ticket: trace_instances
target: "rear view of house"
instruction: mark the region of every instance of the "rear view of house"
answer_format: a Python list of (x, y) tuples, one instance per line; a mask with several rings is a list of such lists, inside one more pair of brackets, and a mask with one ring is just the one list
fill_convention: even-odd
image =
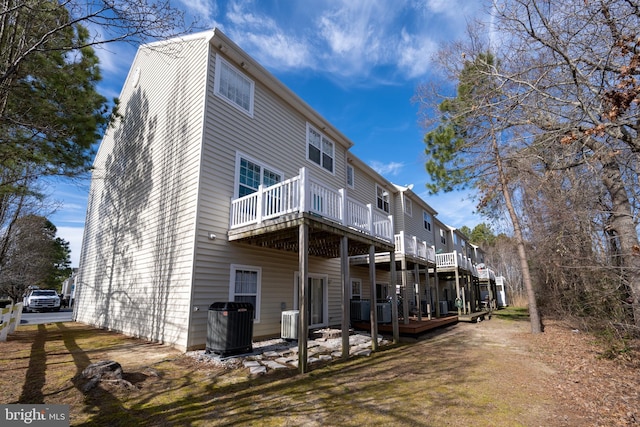
[[(279, 335), (282, 311), (301, 308), (298, 301), (305, 301), (309, 308), (301, 312), (301, 322), (313, 328), (343, 323), (343, 292), (348, 281), (349, 256), (393, 250), (393, 224), (389, 206), (378, 204), (375, 182), (364, 186), (372, 191), (359, 193), (349, 189), (347, 159), (352, 143), (218, 30), (140, 47), (120, 95), (122, 119), (106, 133), (95, 160), (77, 286), (75, 319), (83, 322), (174, 345), (181, 349), (204, 348), (209, 306), (216, 301), (249, 301), (254, 307), (254, 337)], [(297, 287), (305, 277), (308, 286)]]
[[(221, 302), (250, 303), (253, 308), (252, 338), (279, 336), (291, 310), (299, 310), (298, 327), (288, 325), (287, 332), (298, 329), (303, 339), (310, 328), (341, 326), (343, 333), (343, 354), (347, 353), (351, 302), (369, 299), (369, 316), (361, 310), (359, 318), (370, 321), (375, 335), (378, 314), (382, 322), (397, 321), (397, 305), (389, 302), (402, 294), (401, 317), (448, 314), (454, 299), (461, 294), (459, 274), (462, 270), (470, 282), (474, 267), (466, 246), (410, 188), (393, 185), (349, 152), (353, 143), (217, 29), (187, 37), (140, 46), (120, 95), (122, 117), (106, 132), (95, 159), (75, 294), (74, 319), (85, 323), (168, 344), (184, 350), (206, 347), (210, 306)], [(300, 358), (306, 362), (304, 342), (300, 346)]]

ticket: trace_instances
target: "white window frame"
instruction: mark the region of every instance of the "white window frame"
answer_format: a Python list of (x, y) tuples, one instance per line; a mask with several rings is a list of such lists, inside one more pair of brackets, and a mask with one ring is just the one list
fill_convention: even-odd
[(261, 170), (260, 175), (260, 185), (263, 185), (264, 179), (264, 173), (265, 169), (270, 172), (271, 172), (280, 176), (280, 182), (284, 181), (285, 177), (284, 173), (279, 170), (274, 168), (269, 165), (250, 156), (248, 156), (241, 152), (236, 152), (236, 164), (235, 168), (234, 189), (234, 198), (238, 198), (239, 196), (240, 177), (241, 161), (243, 159), (250, 162), (260, 166)]
[[(248, 265), (236, 264), (230, 264), (230, 271), (229, 294), (229, 301), (235, 301), (236, 292), (235, 291), (235, 285), (236, 273), (239, 271), (248, 271), (257, 273), (256, 299), (256, 303), (254, 309), (254, 322), (259, 324), (260, 320), (261, 292), (262, 271), (261, 267)], [(240, 294), (243, 295), (249, 295), (253, 296), (255, 294)]]
[[(311, 328), (315, 328), (329, 325), (329, 277), (327, 274), (309, 273), (308, 276), (309, 279), (322, 279), (324, 282), (323, 297), (324, 301), (323, 312), (323, 316), (324, 322), (319, 324), (310, 324), (309, 327)], [(294, 274), (294, 310), (299, 310), (299, 292), (300, 274), (298, 270)]]
[[(311, 124), (307, 123), (306, 132), (306, 159), (313, 164), (334, 175), (335, 175), (336, 160), (335, 151), (335, 143), (314, 127)], [(312, 145), (320, 151), (320, 156), (319, 163), (310, 158), (310, 146)], [(320, 142), (319, 140), (320, 147), (316, 147), (311, 142), (310, 136), (312, 131), (316, 133), (320, 136)], [(324, 156), (331, 158), (331, 169), (328, 169), (324, 164)], [(330, 155), (325, 149), (325, 145), (330, 145), (331, 149)]]
[[(357, 278), (351, 278), (350, 281), (351, 284), (350, 289), (350, 299), (352, 299), (357, 296), (358, 300), (362, 299), (362, 280)], [(358, 289), (358, 293), (353, 293), (354, 285), (357, 285)]]
[[(214, 88), (214, 94), (249, 116), (253, 118), (254, 112), (254, 103), (255, 85), (254, 81), (249, 78), (241, 71), (218, 54), (216, 57), (215, 69)], [(237, 100), (229, 97), (224, 93), (222, 92), (220, 87), (222, 79), (222, 73), (225, 71), (231, 73), (233, 78), (241, 80), (244, 84), (248, 85), (248, 106), (246, 107), (238, 102)], [(243, 89), (240, 87), (233, 87), (237, 91), (239, 92)]]
[(347, 186), (352, 189), (354, 188), (355, 184), (355, 170), (353, 166), (348, 164), (347, 165), (346, 170), (346, 174)]
[(425, 211), (423, 211), (423, 225), (425, 229), (426, 230), (430, 232), (431, 230), (431, 218), (432, 220), (431, 214)]
[[(376, 185), (376, 207), (380, 210), (385, 212), (388, 214), (390, 213), (390, 209), (389, 192), (383, 187), (377, 184)], [(382, 203), (382, 207), (378, 206)]]
[(444, 229), (441, 228), (440, 231), (440, 239), (442, 244), (446, 245), (446, 234), (444, 230)]
[(404, 212), (407, 216), (412, 217), (412, 200), (405, 195), (403, 196), (404, 200)]

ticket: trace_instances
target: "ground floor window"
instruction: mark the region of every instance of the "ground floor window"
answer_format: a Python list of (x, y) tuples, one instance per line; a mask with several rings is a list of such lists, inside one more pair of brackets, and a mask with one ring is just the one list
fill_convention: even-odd
[(351, 299), (354, 300), (359, 300), (361, 299), (362, 291), (362, 283), (360, 279), (351, 279)]
[(229, 300), (236, 302), (248, 302), (252, 304), (254, 308), (254, 319), (257, 323), (260, 318), (260, 299), (261, 277), (261, 267), (241, 265), (231, 265), (231, 275)]

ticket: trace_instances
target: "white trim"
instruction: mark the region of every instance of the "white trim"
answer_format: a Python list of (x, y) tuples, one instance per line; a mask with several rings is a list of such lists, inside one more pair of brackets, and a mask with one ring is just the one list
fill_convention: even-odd
[(362, 279), (358, 278), (351, 278), (350, 280), (349, 295), (351, 300), (354, 296), (353, 291), (353, 286), (354, 282), (358, 283), (359, 284), (360, 292), (357, 296), (361, 299), (362, 299)]
[[(314, 328), (328, 326), (329, 308), (329, 303), (328, 299), (329, 293), (328, 291), (329, 287), (329, 283), (328, 275), (326, 274), (309, 273), (308, 276), (309, 279), (322, 279), (324, 284), (323, 295), (324, 303), (322, 308), (323, 312), (323, 322), (318, 324), (310, 324), (309, 327)], [(299, 306), (298, 301), (299, 289), (298, 284), (300, 275), (298, 270), (294, 274), (294, 310), (299, 310)]]
[[(385, 213), (390, 214), (391, 209), (389, 191), (382, 186), (376, 183), (375, 188), (375, 192), (376, 208)], [(382, 198), (383, 208), (378, 207), (378, 190), (379, 188), (382, 192)], [(384, 204), (386, 200), (387, 207), (386, 211), (384, 208)]]
[[(433, 229), (432, 222), (432, 215), (426, 211), (424, 209), (423, 211), (423, 228), (427, 231), (432, 232), (432, 227)], [(425, 225), (426, 222), (429, 226), (428, 229)], [(426, 216), (428, 216), (428, 220), (427, 222)]]
[(285, 181), (285, 174), (281, 171), (277, 169), (272, 167), (268, 164), (249, 156), (242, 152), (236, 151), (235, 167), (234, 178), (234, 188), (233, 192), (234, 198), (239, 198), (238, 186), (239, 188), (240, 170), (240, 166), (241, 158), (261, 166), (261, 170), (260, 185), (262, 184), (263, 172), (265, 168), (272, 172), (280, 175), (281, 181)]
[(403, 194), (404, 206), (404, 212), (407, 216), (412, 217), (412, 200), (409, 198), (408, 198), (406, 194)]
[(261, 290), (262, 272), (261, 267), (257, 266), (237, 264), (231, 264), (230, 267), (229, 292), (229, 301), (235, 301), (235, 274), (238, 270), (242, 270), (256, 272), (257, 274), (256, 299), (256, 303), (254, 308), (255, 314), (254, 323), (260, 323)]
[[(223, 58), (218, 54), (216, 54), (216, 59), (214, 77), (214, 94), (218, 97), (249, 116), (254, 117), (254, 107), (255, 85), (254, 81), (246, 76), (244, 73), (228, 61)], [(222, 64), (230, 68), (231, 70), (236, 72), (238, 76), (246, 81), (249, 85), (249, 104), (248, 109), (239, 104), (234, 100), (229, 98), (224, 94), (220, 92), (220, 82), (221, 78)]]
[[(347, 186), (352, 189), (355, 187), (355, 169), (352, 165), (348, 164), (346, 166), (346, 176)], [(349, 176), (351, 176), (351, 182), (349, 182)], [(349, 174), (349, 171), (351, 171), (351, 174)]]
[[(307, 161), (326, 172), (330, 173), (335, 176), (336, 166), (336, 143), (315, 127), (308, 122), (306, 124), (305, 144), (306, 152), (306, 157)], [(317, 163), (309, 158), (309, 146), (310, 144), (309, 139), (310, 129), (319, 134), (321, 138), (320, 143), (320, 163)], [(332, 150), (331, 156), (332, 162), (332, 169), (330, 170), (323, 166), (323, 141), (331, 142)]]

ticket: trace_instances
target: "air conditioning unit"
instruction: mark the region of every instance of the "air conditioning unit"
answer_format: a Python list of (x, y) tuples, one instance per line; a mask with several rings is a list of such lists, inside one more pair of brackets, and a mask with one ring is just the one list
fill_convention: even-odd
[(440, 315), (444, 315), (448, 314), (449, 309), (448, 308), (448, 301), (439, 301), (440, 309)]
[(281, 338), (289, 340), (297, 340), (298, 338), (299, 310), (289, 310), (282, 312), (281, 325)]
[(353, 321), (369, 321), (370, 317), (370, 300), (350, 300), (350, 319)]
[(377, 303), (377, 323), (390, 323), (392, 316), (392, 308), (391, 303), (387, 302), (383, 303)]

